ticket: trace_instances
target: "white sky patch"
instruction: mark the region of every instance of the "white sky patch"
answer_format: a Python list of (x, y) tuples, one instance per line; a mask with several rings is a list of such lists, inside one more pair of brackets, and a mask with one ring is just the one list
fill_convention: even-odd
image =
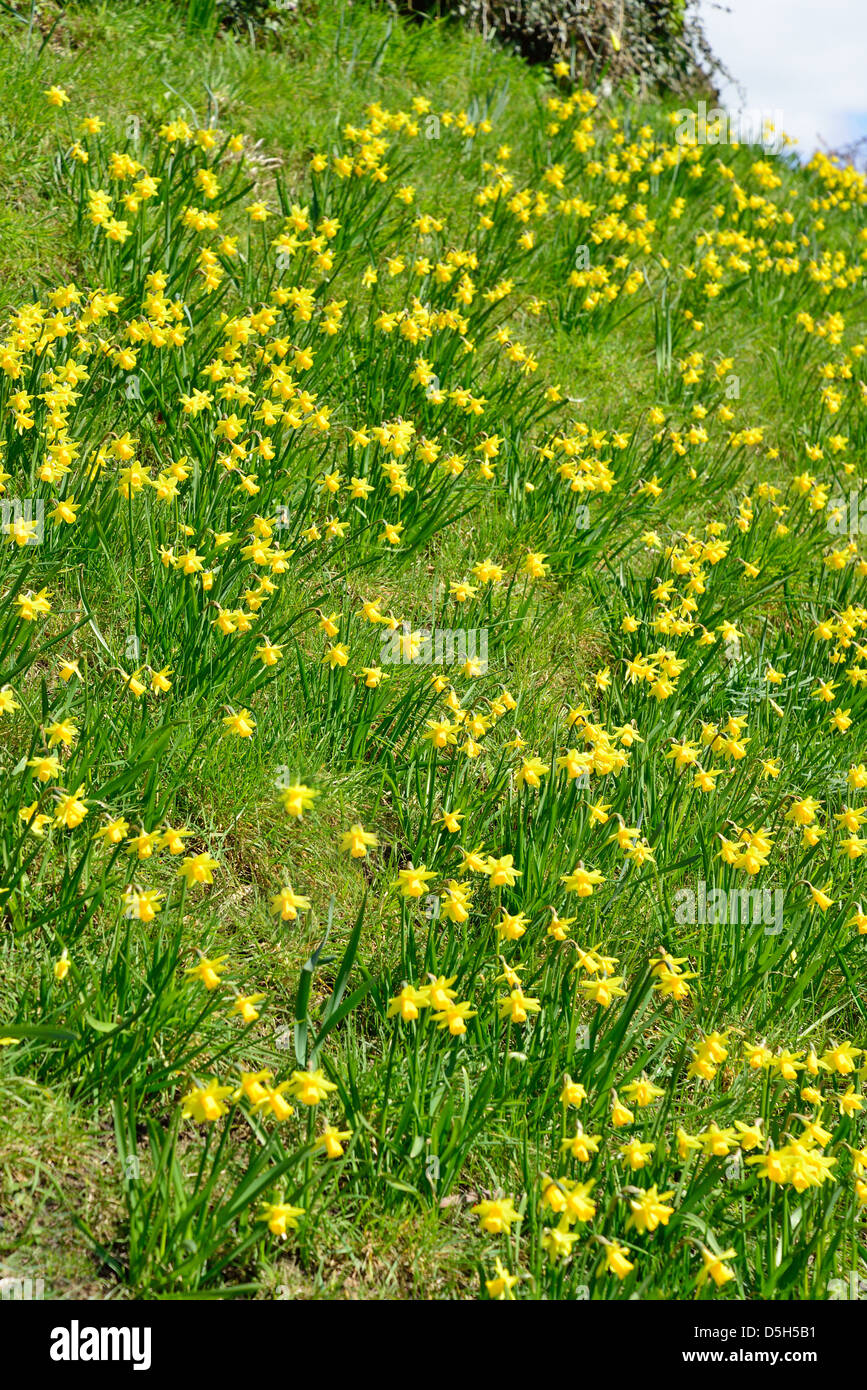
[(771, 119), (779, 111), (783, 130), (798, 141), (797, 149), (802, 158), (809, 158), (823, 143), (832, 148), (847, 145), (867, 133), (867, 0), (725, 0), (725, 6), (712, 0), (700, 0), (700, 12), (711, 47), (728, 69), (738, 85), (723, 88), (722, 103), (732, 112), (742, 108), (765, 113)]

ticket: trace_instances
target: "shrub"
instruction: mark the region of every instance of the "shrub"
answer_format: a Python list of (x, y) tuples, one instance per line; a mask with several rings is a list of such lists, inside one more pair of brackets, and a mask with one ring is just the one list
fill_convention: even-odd
[(720, 68), (710, 49), (693, 0), (379, 0), (392, 8), (417, 16), (455, 16), (487, 38), (495, 37), (534, 62), (569, 61), (571, 73), (585, 81), (604, 77), (639, 88), (649, 85), (679, 91), (709, 87)]

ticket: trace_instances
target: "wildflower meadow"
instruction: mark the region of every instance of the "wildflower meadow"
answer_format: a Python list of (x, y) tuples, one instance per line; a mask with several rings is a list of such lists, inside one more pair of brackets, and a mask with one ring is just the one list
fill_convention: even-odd
[(867, 744), (867, 480), (867, 181), (826, 154), (802, 162), (779, 130), (737, 140), (712, 111), (578, 82), (567, 60), (537, 69), (471, 35), (335, 3), (270, 47), (179, 29), (184, 15), (145, 5), (61, 10), (56, 28), (0, 6), (4, 117), (20, 157), (0, 224), (0, 943), (0, 1187), (4, 1276), (44, 1278), (46, 1297), (827, 1300), (867, 1293), (867, 991)]

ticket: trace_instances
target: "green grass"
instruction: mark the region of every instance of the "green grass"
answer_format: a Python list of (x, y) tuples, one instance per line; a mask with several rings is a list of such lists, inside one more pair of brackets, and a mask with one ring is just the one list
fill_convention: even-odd
[[(4, 1103), (2, 1273), (42, 1275), (51, 1296), (482, 1297), (500, 1259), (524, 1298), (818, 1298), (864, 1265), (863, 1117), (838, 1102), (864, 1075), (822, 1068), (806, 1097), (779, 1056), (864, 1043), (862, 870), (833, 818), (860, 797), (848, 767), (863, 762), (863, 561), (828, 529), (829, 500), (857, 486), (864, 439), (864, 181), (746, 148), (675, 146), (667, 104), (601, 100), (575, 148), (582, 110), (551, 110), (571, 89), (455, 28), (403, 23), (356, 5), (304, 7), (268, 45), (186, 31), (177, 5), (74, 3), (28, 27), (2, 16), (0, 272), (7, 322), (0, 340), (0, 455), (8, 496), (75, 499), (75, 524), (47, 521), (40, 547), (5, 545), (0, 556), (0, 689), (12, 692), (2, 721), (2, 1003), (0, 1080)], [(479, 744), (432, 748), (427, 721), (449, 716), (431, 666), (384, 663), (381, 631), (360, 615), (368, 600), (415, 629), (430, 627), (434, 591), (437, 627), (488, 631), (489, 670), (450, 680)], [(784, 891), (784, 925), (691, 922), (678, 907), (697, 885)], [(98, 323), (45, 345), (17, 313), (67, 283), (119, 296)], [(436, 1027), (422, 994), (418, 1021), (397, 1022), (388, 1001), (444, 975), (470, 1010), (464, 1034)], [(473, 889), (468, 920), (429, 919), (397, 886), (411, 866), (426, 865), (434, 894), (456, 879)], [(402, 420), (468, 462), (454, 477), (423, 452), (351, 443), (350, 431)], [(567, 1258), (554, 1258), (549, 1177), (596, 1184)], [(231, 1092), (243, 1074), (267, 1069), (291, 1085), (296, 1113), (285, 1121)], [(193, 415), (182, 404), (220, 354), (251, 387)], [(279, 261), (274, 243), (295, 203), (333, 221), (320, 243)], [(123, 150), (160, 180), (153, 198), (124, 212), (107, 160)], [(312, 290), (310, 321), (279, 305), (228, 353), (224, 321), (255, 317), (280, 285)], [(124, 435), (150, 484), (184, 458), (176, 498), (120, 488)], [(131, 859), (128, 837), (170, 826), (190, 832), (182, 851)], [(629, 1203), (653, 1184), (674, 1210), (654, 1232), (628, 1225)], [(584, 245), (616, 290), (608, 304), (569, 280)], [(109, 189), (130, 236), (115, 242), (88, 215), (92, 190)], [(80, 786), (88, 814), (80, 826), (26, 826)], [(504, 1194), (516, 1204), (510, 1232), (484, 1234), (470, 1208)], [(184, 226), (184, 208), (205, 206), (209, 170), (218, 177), (219, 234)], [(646, 1073), (661, 1093), (620, 1127), (611, 1110)], [(414, 373), (422, 356), (447, 392), (465, 387), (482, 405), (432, 401)], [(681, 961), (689, 989), (679, 1003), (658, 990), (660, 950)], [(719, 775), (712, 795), (667, 756), (676, 741)], [(177, 118), (222, 132), (213, 152), (158, 130)], [(236, 413), (247, 454), (229, 471), (215, 423)], [(520, 877), (500, 885), (461, 858), (511, 855)], [(285, 1245), (267, 1231), (263, 1203), (302, 1208)], [(506, 964), (540, 1010), (508, 1024)], [(173, 317), (184, 341), (161, 347), (127, 325)], [(797, 1181), (771, 1184), (751, 1162), (771, 1143)], [(307, 387), (297, 423), (262, 419), (261, 405), (284, 388), (290, 410)], [(246, 549), (258, 518), (276, 517), (290, 510), (260, 559)], [(601, 1148), (588, 1162), (563, 1150), (579, 1116)], [(350, 859), (340, 839), (357, 822), (379, 838), (366, 858)], [(43, 399), (74, 361), (86, 367), (77, 399)], [(805, 845), (790, 808), (810, 795), (821, 838)], [(287, 780), (319, 793), (299, 819), (281, 804)], [(288, 883), (311, 904), (283, 922), (270, 901)], [(215, 860), (211, 886), (178, 876), (184, 855)], [(316, 1106), (302, 1100), (304, 1067), (321, 1068), (330, 1085)], [(556, 763), (591, 747), (590, 791)], [(192, 974), (200, 959), (227, 956), (226, 972), (213, 990)], [(194, 1101), (212, 1078), (228, 1088), (212, 1122)], [(71, 152), (85, 114), (103, 121), (81, 164)], [(52, 610), (29, 622), (14, 601), (45, 587)], [(333, 1160), (315, 1145), (326, 1122), (351, 1136)], [(344, 179), (335, 163), (363, 144), (373, 150), (365, 169)], [(195, 547), (211, 586), (164, 559)], [(592, 894), (576, 895), (568, 877), (582, 864), (602, 875)], [(703, 1263), (727, 1250), (728, 1282), (699, 1281)], [(763, 827), (772, 844), (749, 865), (737, 848)], [(129, 909), (131, 889), (160, 895), (152, 920)], [(792, 1146), (811, 1119), (829, 1131), (802, 1156)], [(252, 738), (234, 737), (223, 722), (244, 709), (256, 720)], [(588, 1090), (580, 1110), (560, 1104), (566, 1073)], [(66, 438), (77, 446), (66, 474), (43, 471)], [(542, 760), (539, 789), (515, 779), (525, 755)], [(418, 256), (449, 264), (450, 281), (411, 271)], [(634, 1270), (605, 1271), (611, 1241), (624, 1246)], [(494, 933), (503, 911), (526, 918), (515, 940)], [(650, 1147), (633, 1171), (618, 1152), (632, 1137)], [(479, 473), (480, 444), (498, 436), (491, 480)], [(576, 920), (567, 940), (550, 935), (551, 908)], [(116, 846), (92, 837), (121, 816), (129, 827)], [(242, 611), (251, 630), (221, 634), (215, 619)], [(248, 1021), (231, 1011), (235, 995), (264, 996)], [(623, 981), (609, 1007), (590, 987), (605, 976)], [(765, 1066), (746, 1067), (742, 1048), (767, 1038)], [(198, 274), (201, 247), (214, 250), (218, 284)], [(732, 1128), (761, 1116), (762, 1136), (741, 1144)], [(726, 1035), (705, 1078), (689, 1064)], [(50, 749), (45, 726), (68, 720), (76, 729)], [(333, 640), (349, 647), (346, 668), (322, 662)], [(270, 366), (302, 352), (290, 385)], [(437, 821), (455, 807), (466, 814), (458, 836)], [(263, 637), (282, 650), (273, 667), (256, 658)], [(357, 673), (382, 664), (386, 680), (369, 690)], [(426, 236), (411, 226), (419, 211), (443, 223)], [(150, 693), (151, 673), (169, 668), (170, 691)], [(645, 656), (650, 678), (630, 681), (627, 662)], [(403, 528), (397, 548), (382, 540), (382, 519)], [(82, 678), (60, 679), (59, 659), (78, 660)], [(846, 733), (828, 724), (838, 704), (853, 720)], [(348, 496), (357, 472), (370, 482), (370, 498)], [(61, 110), (44, 99), (53, 83), (70, 93)], [(527, 552), (545, 554), (541, 577), (526, 573)], [(812, 694), (826, 680), (839, 682), (827, 707)], [(473, 294), (450, 318), (462, 274)], [(477, 591), (458, 603), (448, 586), (469, 580)], [(244, 209), (261, 200), (272, 217), (252, 223)], [(471, 136), (441, 118), (467, 112)], [(490, 559), (503, 579), (471, 578)], [(32, 760), (56, 752), (43, 782)], [(727, 554), (706, 549), (724, 524)], [(275, 456), (251, 455), (267, 433)], [(334, 516), (347, 533), (322, 539)], [(320, 480), (341, 471), (336, 497)]]

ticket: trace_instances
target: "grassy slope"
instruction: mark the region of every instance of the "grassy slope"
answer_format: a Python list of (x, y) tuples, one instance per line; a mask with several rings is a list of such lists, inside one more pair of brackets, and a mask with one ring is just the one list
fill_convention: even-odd
[[(174, 4), (75, 6), (59, 23), (39, 59), (11, 22), (3, 23), (9, 60), (0, 72), (0, 183), (7, 192), (0, 214), (0, 293), (11, 304), (69, 277), (87, 283), (89, 251), (69, 225), (67, 204), (50, 193), (55, 121), (40, 96), (48, 82), (60, 82), (120, 132), (131, 109), (148, 121), (165, 110), (165, 93), (190, 105), (200, 123), (216, 111), (222, 124), (256, 137), (260, 196), (268, 197), (276, 168), (291, 192), (301, 181), (308, 156), (371, 100), (402, 108), (416, 92), (432, 97), (435, 107), (467, 107), (477, 93), (494, 100), (496, 137), (514, 147), (516, 177), (531, 173), (524, 138), (540, 99), (540, 78), (518, 61), (458, 32), (394, 24), (357, 6), (321, 4), (315, 23), (294, 23), (277, 52), (259, 51), (225, 36), (198, 39), (183, 32)], [(106, 1115), (89, 1116), (59, 1097), (32, 1091), (15, 1127), (7, 1126), (0, 1161), (0, 1193), (10, 1204), (12, 1237), (26, 1236), (8, 1269), (44, 1268), (53, 1290), (74, 1296), (103, 1287), (55, 1199), (48, 1175), (33, 1164), (34, 1148), (52, 1163), (43, 1135), (50, 1132), (58, 1151), (52, 1178), (100, 1216), (96, 1230), (109, 1245), (120, 1223), (116, 1173), (106, 1160)], [(223, 847), (235, 882), (221, 887), (212, 904), (226, 945), (250, 982), (283, 995), (282, 1017), (290, 1018), (292, 982), (320, 928), (287, 946), (261, 900), (285, 856), (281, 821), (260, 810), (271, 782), (270, 767), (220, 756), (201, 765), (187, 791), (212, 844)], [(373, 1204), (346, 1217), (334, 1212), (318, 1272), (281, 1262), (273, 1277), (296, 1295), (344, 1292), (351, 1296), (453, 1295), (476, 1285), (475, 1252), (465, 1230)], [(543, 373), (581, 401), (581, 416), (601, 427), (628, 429), (657, 396), (651, 311), (643, 306), (615, 333), (571, 335), (547, 320), (518, 315), (519, 332), (537, 354)], [(334, 848), (335, 831), (355, 819), (389, 828), (376, 770), (357, 765), (347, 770), (327, 767), (328, 784), (318, 814), (295, 842), (293, 866), (321, 902), (332, 892), (346, 921), (360, 900), (360, 878)], [(513, 679), (521, 688), (549, 685), (545, 700), (577, 686), (605, 646), (601, 627), (587, 591), (566, 585), (554, 620), (516, 655)], [(787, 385), (768, 368), (780, 327), (736, 299), (718, 317), (726, 352), (735, 357), (743, 389), (739, 418), (761, 421), (783, 450), (782, 468), (794, 454), (795, 429), (782, 397)], [(456, 222), (479, 180), (475, 161), (466, 170), (433, 140), (416, 178), (424, 206)], [(436, 561), (441, 578), (460, 573), (464, 553), (497, 553), (510, 534), (507, 516), (493, 511), (465, 520), (444, 543)], [(389, 578), (388, 606), (408, 612), (434, 568), (427, 564)], [(366, 928), (365, 957), (373, 965), (389, 949), (375, 911)], [(536, 287), (544, 294), (555, 287), (555, 270), (540, 261)], [(327, 753), (312, 746), (307, 755), (326, 769)]]
[[(320, 147), (371, 99), (399, 108), (416, 92), (430, 97), (437, 108), (468, 106), (476, 94), (496, 94), (497, 132), (519, 150), (526, 117), (539, 99), (539, 82), (523, 63), (449, 27), (416, 28), (344, 3), (320, 5), (315, 20), (291, 25), (277, 51), (259, 50), (222, 33), (214, 40), (187, 32), (172, 1), (165, 4), (95, 4), (75, 8), (62, 19), (37, 60), (41, 34), (22, 42), (12, 22), (3, 26), (13, 60), (0, 70), (0, 183), (11, 193), (0, 209), (0, 307), (20, 302), (46, 285), (86, 277), (87, 251), (70, 231), (66, 205), (50, 196), (55, 141), (52, 114), (41, 93), (52, 80), (69, 87), (120, 136), (130, 111), (150, 120), (179, 98), (203, 121), (213, 112), (224, 125), (247, 132), (257, 143), (263, 195), (271, 188), (270, 170), (279, 169), (289, 188), (302, 179), (310, 149)], [(58, 1181), (67, 1193), (83, 1191), (87, 1208), (101, 1213), (95, 1229), (104, 1239), (122, 1219), (104, 1121), (91, 1127), (59, 1098), (29, 1098), (2, 1149), (4, 1194), (10, 1203), (8, 1274), (44, 1268), (47, 1286), (70, 1297), (99, 1296), (92, 1260), (32, 1158), (35, 1148), (44, 1154), (44, 1125), (58, 1135)], [(312, 1284), (302, 1271), (279, 1273), (295, 1295), (321, 1291), (367, 1297), (421, 1296), (454, 1292), (471, 1267), (443, 1239), (435, 1218), (421, 1231), (416, 1217), (375, 1213), (360, 1242), (354, 1229), (344, 1232), (333, 1261)], [(369, 814), (376, 788), (357, 773), (332, 777), (331, 817), (322, 816), (297, 847), (299, 869), (321, 902), (331, 891), (346, 908), (357, 907), (357, 874), (333, 849), (334, 828)], [(651, 382), (650, 360), (635, 364), (627, 347), (606, 341), (577, 350), (565, 334), (553, 342), (543, 335), (536, 347), (590, 402), (608, 403), (610, 380), (626, 370)], [(236, 880), (267, 882), (281, 855), (280, 822), (267, 825), (245, 818), (235, 843), (233, 864)], [(271, 785), (264, 779), (244, 797), (216, 763), (190, 793), (217, 833)], [(476, 181), (432, 141), (424, 172), (430, 206), (446, 217), (462, 208)], [(263, 911), (232, 924), (232, 948), (260, 960), (261, 984), (273, 985), (278, 929)], [(318, 937), (315, 925), (308, 940), (294, 940), (286, 959), (286, 986)], [(563, 614), (563, 647), (569, 649), (574, 617)], [(397, 612), (414, 580), (391, 594)], [(470, 538), (465, 534), (453, 547), (458, 555)], [(47, 12), (43, 35), (55, 18)]]

